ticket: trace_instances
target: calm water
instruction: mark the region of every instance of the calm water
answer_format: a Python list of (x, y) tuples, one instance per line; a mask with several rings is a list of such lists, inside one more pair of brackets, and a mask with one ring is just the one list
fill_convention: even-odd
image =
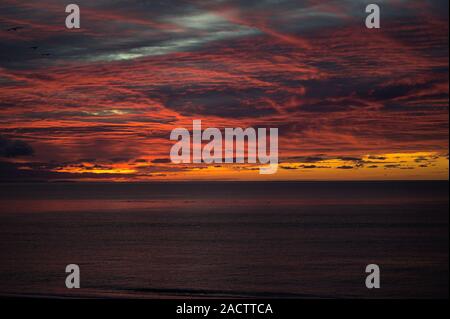
[[(255, 297), (448, 297), (449, 267), (448, 251), (449, 245), (448, 182), (406, 182), (334, 183), (163, 183), (141, 184), (90, 184), (68, 183), (40, 184), (0, 184), (0, 295), (135, 297)], [(376, 262), (381, 268), (381, 289), (374, 291), (365, 288), (365, 265)], [(65, 289), (65, 265), (77, 263), (81, 269), (81, 290)]]

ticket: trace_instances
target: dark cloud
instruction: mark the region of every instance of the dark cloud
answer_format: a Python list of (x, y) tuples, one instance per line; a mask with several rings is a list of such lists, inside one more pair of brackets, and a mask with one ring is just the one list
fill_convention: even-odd
[(133, 176), (129, 174), (109, 174), (87, 173), (76, 173), (56, 172), (51, 170), (53, 166), (57, 167), (59, 165), (35, 164), (31, 163), (27, 164), (20, 164), (0, 161), (0, 182), (22, 182), (26, 181), (33, 182), (39, 182), (55, 180), (77, 180), (81, 178), (111, 179), (118, 178), (130, 178)]
[(281, 165), (280, 167), (281, 169), (290, 170), (297, 170), (298, 168), (299, 167), (285, 166)]
[(261, 117), (276, 114), (277, 112), (269, 102), (261, 97), (264, 97), (270, 100), (274, 97), (269, 93), (257, 88), (248, 89), (244, 90), (236, 87), (223, 88), (213, 90), (209, 89), (188, 89), (190, 90), (177, 89), (177, 93), (173, 92), (168, 95), (170, 96), (166, 104), (166, 106), (177, 111), (186, 116), (199, 115), (207, 116), (212, 115), (223, 117), (235, 118), (246, 117)]
[(152, 160), (152, 163), (157, 164), (164, 164), (171, 163), (171, 160), (167, 158), (160, 158)]
[(30, 156), (34, 154), (34, 151), (32, 147), (24, 141), (7, 139), (7, 138), (0, 136), (0, 157), (5, 157), (9, 158), (25, 156)]
[(402, 166), (399, 164), (388, 164), (383, 166), (387, 169), (394, 169), (399, 168)]
[(326, 168), (330, 168), (330, 166), (326, 166), (310, 165), (301, 165), (298, 167), (305, 169), (315, 169)]
[(362, 160), (362, 158), (358, 157), (346, 156), (342, 156), (340, 157), (336, 157), (339, 159), (343, 161), (353, 161), (358, 162)]
[(371, 160), (377, 160), (381, 161), (386, 160), (386, 157), (380, 156), (369, 155), (371, 156), (367, 157)]

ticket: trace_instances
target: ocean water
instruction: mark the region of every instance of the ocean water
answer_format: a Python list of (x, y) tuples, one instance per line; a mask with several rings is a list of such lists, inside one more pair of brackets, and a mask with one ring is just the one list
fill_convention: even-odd
[[(321, 298), (448, 298), (449, 266), (449, 207), (448, 182), (354, 182), (180, 183), (56, 183), (0, 184), (0, 295), (75, 297), (154, 298), (222, 297)], [(381, 268), (381, 289), (368, 290), (365, 286), (365, 266), (374, 263)], [(65, 288), (65, 266), (74, 263), (81, 268), (81, 289)]]

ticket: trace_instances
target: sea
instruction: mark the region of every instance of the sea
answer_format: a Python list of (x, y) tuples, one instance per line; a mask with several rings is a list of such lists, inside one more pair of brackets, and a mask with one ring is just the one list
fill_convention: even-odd
[[(449, 298), (449, 181), (400, 181), (372, 182), (164, 182), (142, 183), (91, 183), (69, 182), (37, 183), (0, 183), (0, 296), (75, 298), (386, 298)], [(66, 267), (74, 263), (80, 268), (80, 289), (66, 288)], [(368, 289), (366, 285), (366, 266), (376, 264), (380, 270), (380, 289)]]

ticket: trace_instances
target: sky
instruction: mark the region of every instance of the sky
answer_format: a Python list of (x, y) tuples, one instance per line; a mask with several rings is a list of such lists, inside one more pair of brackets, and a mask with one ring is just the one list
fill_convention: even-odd
[[(448, 52), (448, 1), (383, 0), (375, 2), (381, 7), (381, 29), (365, 28), (365, 6), (374, 1), (352, 0), (327, 1), (309, 0), (188, 0), (166, 1), (123, 0), (74, 1), (81, 9), (81, 28), (68, 30), (65, 26), (67, 1), (21, 1), (1, 0), (0, 5), (0, 181), (59, 181), (253, 180), (448, 180), (449, 97)], [(171, 130), (180, 127), (191, 129), (193, 119), (201, 119), (203, 127), (279, 128), (279, 169), (275, 175), (260, 175), (257, 164), (172, 164), (169, 159)]]

